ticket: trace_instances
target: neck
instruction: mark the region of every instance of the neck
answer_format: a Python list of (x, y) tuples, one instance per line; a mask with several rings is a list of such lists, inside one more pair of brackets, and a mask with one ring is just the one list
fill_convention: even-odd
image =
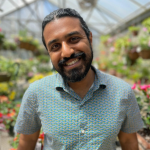
[(78, 82), (68, 82), (68, 84), (81, 98), (85, 98), (84, 97), (93, 83), (95, 78), (95, 74), (93, 70), (90, 68), (86, 76), (85, 77), (85, 78)]

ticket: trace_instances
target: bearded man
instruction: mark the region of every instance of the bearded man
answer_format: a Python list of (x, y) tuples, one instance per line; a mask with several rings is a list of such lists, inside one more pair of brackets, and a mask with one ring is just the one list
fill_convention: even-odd
[(138, 150), (138, 144), (136, 134), (137, 131), (143, 127), (143, 123), (141, 119), (140, 112), (133, 92), (129, 84), (126, 83), (120, 79), (102, 72), (96, 69), (91, 65), (93, 57), (92, 42), (92, 34), (82, 17), (73, 9), (65, 8), (67, 9), (59, 9), (51, 13), (47, 16), (45, 18), (42, 25), (42, 40), (50, 56), (50, 58), (54, 67), (58, 73), (54, 75), (46, 77), (31, 84), (25, 93), (22, 102), (20, 110), (15, 127), (15, 131), (21, 134), (20, 137), (18, 150), (34, 150), (39, 134), (41, 127), (42, 127), (44, 134), (44, 150), (115, 150), (115, 145), (116, 137), (118, 136), (123, 150)]

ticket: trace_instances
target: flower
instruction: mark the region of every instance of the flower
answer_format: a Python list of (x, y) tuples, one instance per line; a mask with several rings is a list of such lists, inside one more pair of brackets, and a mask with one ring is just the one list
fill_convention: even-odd
[(150, 85), (144, 85), (140, 86), (141, 91), (142, 90), (145, 90), (146, 91), (149, 87), (150, 89)]
[(1, 114), (0, 112), (0, 118), (4, 117), (3, 116), (2, 112)]
[(0, 96), (0, 102), (7, 102), (8, 101), (8, 97), (6, 96)]
[(147, 30), (147, 28), (145, 27), (142, 29), (145, 33)]
[(19, 138), (17, 137), (16, 137), (12, 140), (15, 141)]
[(11, 111), (13, 112), (7, 114), (8, 117), (12, 117), (15, 116), (16, 112), (15, 114), (15, 111)]
[(2, 31), (1, 27), (0, 29), (0, 33)]
[(115, 50), (114, 46), (113, 48), (112, 46), (110, 49), (111, 52), (114, 52)]
[(43, 140), (44, 140), (44, 133), (43, 133), (39, 135), (39, 138)]
[(135, 84), (130, 88), (135, 89), (136, 88), (136, 84)]
[(10, 100), (13, 100), (15, 98), (16, 92), (14, 91), (12, 91), (9, 96), (8, 96)]

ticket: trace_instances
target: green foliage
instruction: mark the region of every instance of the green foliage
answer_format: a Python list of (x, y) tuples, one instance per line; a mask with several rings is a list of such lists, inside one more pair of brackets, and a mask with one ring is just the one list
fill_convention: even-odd
[(106, 42), (110, 37), (110, 35), (104, 35), (100, 37), (101, 42)]
[(50, 59), (49, 55), (41, 55), (37, 57), (39, 61), (44, 63), (48, 63)]
[(4, 34), (0, 33), (0, 44), (2, 44), (5, 38)]
[(140, 29), (140, 27), (135, 26), (131, 26), (127, 29), (132, 32), (133, 31), (139, 31)]
[(150, 42), (149, 44), (150, 40), (150, 36), (148, 35), (144, 35), (146, 36), (141, 36), (139, 39), (139, 43), (142, 50), (150, 50)]
[(2, 44), (3, 49), (8, 50), (16, 50), (17, 48), (17, 44), (14, 42), (12, 42), (4, 41), (3, 46)]
[(142, 22), (142, 25), (146, 27), (150, 33), (150, 17), (146, 19)]
[(10, 102), (5, 102), (1, 103), (0, 111), (2, 114), (2, 119), (4, 124), (6, 128), (6, 129), (10, 129), (10, 127), (14, 127), (14, 126), (16, 122), (17, 116), (19, 112), (20, 106), (20, 102), (10, 101), (12, 102), (8, 101)]

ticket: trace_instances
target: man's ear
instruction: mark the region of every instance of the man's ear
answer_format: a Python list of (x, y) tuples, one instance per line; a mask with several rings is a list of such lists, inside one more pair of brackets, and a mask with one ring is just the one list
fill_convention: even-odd
[(92, 38), (92, 32), (90, 32), (89, 39), (91, 46), (92, 44), (92, 40), (93, 36)]

